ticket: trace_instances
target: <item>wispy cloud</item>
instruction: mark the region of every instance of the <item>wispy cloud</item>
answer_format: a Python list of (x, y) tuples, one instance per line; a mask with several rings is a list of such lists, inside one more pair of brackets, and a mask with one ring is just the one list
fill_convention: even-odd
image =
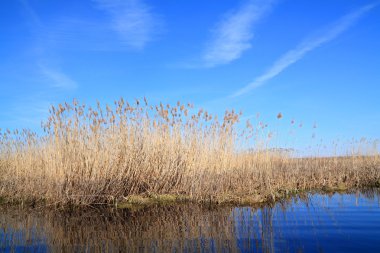
[(77, 87), (77, 83), (66, 74), (59, 69), (49, 67), (45, 65), (41, 64), (39, 64), (39, 66), (41, 73), (45, 79), (49, 82), (52, 87), (67, 89), (74, 89)]
[(152, 11), (151, 7), (140, 0), (94, 0), (97, 4), (99, 8), (107, 12), (111, 18), (111, 28), (120, 35), (124, 43), (135, 49), (141, 49), (156, 36), (161, 28), (162, 22)]
[(202, 58), (205, 67), (213, 67), (219, 65), (228, 63), (241, 57), (244, 51), (245, 51), (251, 47), (251, 40), (253, 37), (253, 27), (271, 8), (274, 2), (271, 0), (263, 1), (265, 0), (253, 0), (249, 1), (233, 12), (226, 14), (213, 31), (213, 36), (211, 40), (208, 44)]
[(162, 33), (164, 25), (162, 18), (154, 12), (152, 8), (141, 0), (93, 0), (89, 6), (101, 12), (105, 15), (98, 15), (95, 19), (93, 16), (79, 15), (75, 12), (72, 12), (68, 15), (59, 15), (44, 23), (34, 9), (32, 4), (27, 0), (19, 0), (23, 7), (28, 20), (28, 24), (36, 42), (34, 46), (43, 51), (75, 50), (110, 51), (140, 50)]
[[(60, 69), (51, 65), (46, 63), (46, 60), (41, 59), (49, 59), (49, 61), (52, 61), (51, 56), (52, 54), (49, 50), (44, 41), (37, 39), (34, 48), (35, 55), (34, 56), (33, 62), (36, 62), (37, 68), (37, 72), (42, 82), (48, 82), (50, 87), (56, 88), (67, 89), (74, 89), (77, 87), (77, 83)], [(27, 0), (20, 0), (21, 3), (27, 15), (28, 23), (30, 27), (31, 32), (37, 37), (48, 30), (45, 25), (41, 20), (39, 16)]]
[(262, 85), (279, 74), (283, 71), (288, 67), (303, 58), (307, 53), (336, 38), (337, 37), (349, 28), (361, 17), (376, 6), (378, 4), (373, 4), (364, 6), (359, 9), (344, 16), (339, 20), (321, 33), (317, 36), (310, 38), (306, 40), (300, 44), (294, 49), (289, 51), (281, 57), (264, 73), (258, 77), (252, 82), (246, 86), (234, 93), (231, 97), (236, 97), (244, 94)]
[(29, 0), (20, 0), (20, 2), (22, 5), (27, 14), (29, 19), (34, 26), (41, 27), (42, 25), (41, 21), (39, 17), (34, 10), (30, 5), (28, 1)]

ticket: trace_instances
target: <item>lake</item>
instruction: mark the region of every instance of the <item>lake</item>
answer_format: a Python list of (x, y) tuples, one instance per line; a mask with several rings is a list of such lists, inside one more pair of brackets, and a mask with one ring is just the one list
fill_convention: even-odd
[(363, 252), (380, 252), (380, 206), (379, 191), (375, 190), (368, 191), (345, 194), (310, 194), (282, 201), (270, 206), (260, 207), (209, 206), (192, 204), (184, 204), (173, 206), (150, 207), (131, 212), (127, 210), (107, 210), (94, 208), (90, 210), (66, 212), (34, 209), (22, 209), (18, 207), (0, 207), (0, 252), (170, 252)]

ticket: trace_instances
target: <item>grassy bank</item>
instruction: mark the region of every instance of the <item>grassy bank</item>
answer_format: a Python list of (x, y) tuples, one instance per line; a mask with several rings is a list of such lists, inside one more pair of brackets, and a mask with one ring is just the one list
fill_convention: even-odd
[[(264, 132), (265, 125), (254, 126), (247, 121), (245, 128), (237, 127), (240, 114), (227, 110), (222, 120), (202, 110), (195, 111), (190, 104), (163, 105), (151, 106), (145, 101), (136, 101), (131, 105), (121, 99), (112, 106), (103, 108), (100, 104), (93, 108), (75, 102), (51, 108), (48, 120), (43, 124), (44, 134), (39, 135), (27, 130), (2, 132), (0, 136), (0, 196), (10, 201), (19, 201), (63, 206), (126, 203), (131, 200), (131, 196), (172, 196), (176, 199), (219, 202), (240, 201), (260, 202), (272, 199), (289, 192), (309, 190), (347, 189), (357, 187), (380, 185), (380, 158), (378, 154), (325, 158), (293, 158), (283, 152), (263, 149), (266, 140), (257, 140)], [(238, 147), (251, 138), (256, 145), (247, 152)]]

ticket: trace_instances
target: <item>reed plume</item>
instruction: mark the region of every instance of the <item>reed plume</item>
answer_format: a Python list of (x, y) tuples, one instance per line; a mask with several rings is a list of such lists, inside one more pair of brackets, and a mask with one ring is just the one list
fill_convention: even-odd
[[(378, 185), (380, 181), (380, 161), (378, 153), (366, 156), (354, 154), (348, 157), (334, 158), (293, 158), (282, 152), (265, 149), (265, 141), (258, 141), (260, 135), (270, 139), (273, 133), (266, 132), (267, 124), (260, 122), (257, 127), (247, 121), (245, 128), (237, 127), (241, 114), (228, 109), (221, 120), (203, 109), (195, 110), (192, 104), (184, 104), (179, 101), (173, 106), (164, 104), (150, 105), (146, 98), (130, 103), (121, 98), (111, 106), (102, 106), (98, 102), (94, 108), (75, 101), (51, 107), (48, 119), (42, 125), (44, 133), (40, 135), (28, 130), (12, 131), (7, 130), (0, 133), (0, 196), (12, 201), (21, 201), (43, 202), (56, 205), (84, 205), (105, 204), (119, 202), (135, 195), (151, 195), (170, 194), (176, 196), (184, 196), (195, 201), (262, 201), (275, 198), (285, 192), (301, 190), (371, 186)], [(256, 146), (250, 149), (241, 149), (241, 141), (253, 139)], [(283, 118), (280, 112), (277, 118)]]

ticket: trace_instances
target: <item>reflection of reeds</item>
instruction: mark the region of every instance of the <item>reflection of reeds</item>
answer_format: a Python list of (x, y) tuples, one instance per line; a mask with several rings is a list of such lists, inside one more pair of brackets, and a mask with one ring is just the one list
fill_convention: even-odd
[[(305, 228), (315, 230), (314, 236), (306, 239), (310, 243), (315, 243), (322, 233), (318, 233), (319, 226), (335, 226), (334, 219), (334, 212), (339, 213), (339, 209), (325, 208), (324, 201), (330, 197), (320, 196), (316, 199), (309, 195), (286, 199), (272, 206), (267, 205), (259, 209), (248, 207), (237, 208), (225, 206), (214, 207), (194, 204), (186, 204), (146, 208), (133, 212), (126, 210), (103, 209), (99, 210), (93, 209), (60, 212), (56, 210), (20, 209), (13, 207), (0, 207), (0, 250), (11, 251), (24, 246), (29, 251), (36, 251), (39, 247), (42, 251), (67, 252), (217, 252), (272, 252), (276, 251), (287, 252), (294, 252), (289, 246), (302, 246), (304, 238), (299, 236)], [(367, 191), (360, 193), (356, 193), (361, 200), (379, 200), (379, 191)], [(333, 205), (345, 208), (345, 203), (335, 196)], [(349, 205), (354, 204), (352, 199)], [(301, 228), (296, 225), (301, 224)]]
[(49, 212), (39, 213), (32, 209), (29, 215), (25, 215), (25, 210), (20, 212), (4, 210), (0, 216), (0, 228), (6, 231), (7, 237), (12, 239), (0, 243), (5, 247), (14, 248), (20, 245), (28, 245), (32, 248), (38, 246), (39, 242), (45, 243), (51, 250), (67, 252), (79, 251), (106, 252), (151, 252), (198, 252), (202, 249), (206, 252), (237, 252), (233, 226), (234, 220), (229, 217), (232, 208), (209, 209), (196, 205), (179, 205), (175, 206), (145, 209), (132, 214), (125, 212), (108, 213), (102, 209), (101, 213), (94, 211), (67, 213)]
[[(258, 146), (254, 149), (246, 152), (236, 147), (241, 140), (252, 138), (257, 141), (257, 134), (269, 135), (263, 130), (267, 125), (261, 122), (256, 129), (249, 121), (244, 130), (236, 127), (240, 114), (227, 110), (222, 121), (202, 109), (194, 112), (191, 104), (185, 105), (179, 102), (174, 106), (160, 104), (156, 106), (149, 105), (145, 98), (143, 102), (137, 100), (132, 106), (120, 98), (111, 109), (108, 105), (105, 109), (99, 104), (94, 108), (74, 102), (51, 108), (48, 120), (43, 126), (45, 133), (42, 137), (26, 130), (0, 133), (0, 196), (13, 200), (44, 201), (48, 204), (65, 204), (88, 205), (99, 203), (114, 203), (132, 195), (158, 195), (162, 194), (185, 195), (194, 200), (239, 201), (259, 201), (276, 198), (280, 192), (327, 188), (345, 188), (379, 184), (380, 176), (379, 166), (380, 162), (379, 155), (363, 156), (354, 155), (340, 158), (316, 158), (294, 159), (285, 154)], [(281, 112), (277, 118), (283, 118)]]

